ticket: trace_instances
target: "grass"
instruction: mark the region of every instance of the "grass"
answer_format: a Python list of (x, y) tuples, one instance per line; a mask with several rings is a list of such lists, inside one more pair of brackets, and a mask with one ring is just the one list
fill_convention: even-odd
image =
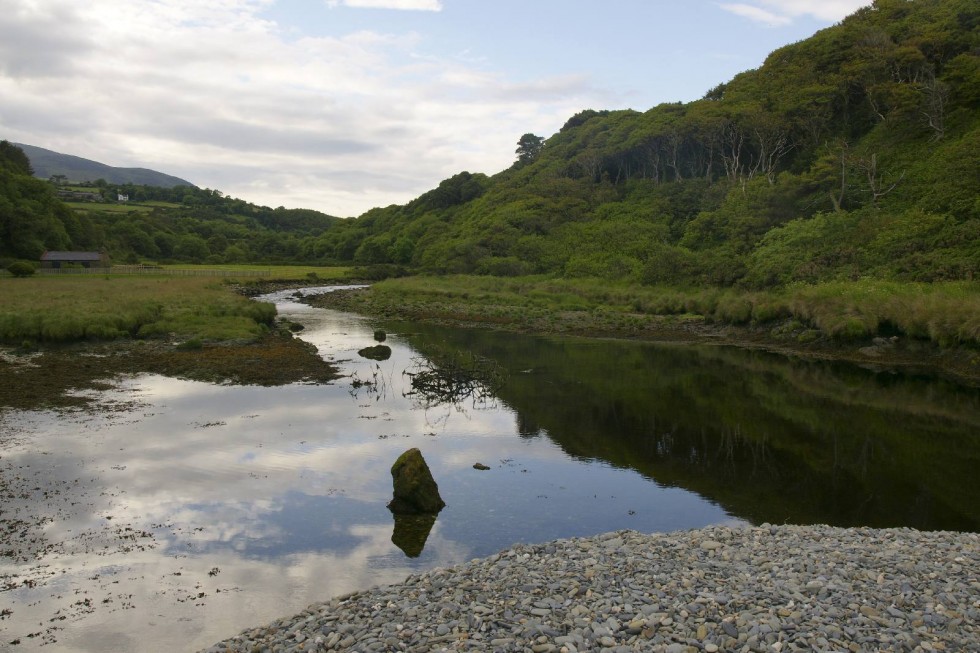
[(269, 272), (269, 278), (281, 280), (346, 281), (351, 268), (347, 267), (334, 267), (283, 265), (259, 265), (237, 264), (202, 265), (182, 264), (162, 265), (164, 271), (202, 270), (217, 270), (226, 274), (222, 276), (232, 276), (236, 272), (248, 273), (261, 272)]
[(137, 203), (140, 205), (157, 208), (182, 208), (183, 205), (179, 203), (163, 201), (159, 200), (148, 200)]
[(98, 211), (118, 213), (145, 212), (151, 211), (154, 207), (132, 203), (116, 203), (94, 202), (64, 202), (75, 211)]
[(171, 337), (180, 340), (219, 341), (238, 340), (251, 341), (266, 333), (276, 314), (274, 305), (249, 300), (231, 291), (226, 285), (206, 277), (86, 276), (41, 276), (23, 279), (0, 278), (0, 292), (4, 299), (0, 311), (0, 341), (16, 344), (57, 343), (85, 340), (104, 340), (125, 337)]
[(980, 284), (973, 282), (915, 283), (863, 281), (794, 286), (766, 291), (746, 291), (729, 288), (680, 288), (619, 285), (591, 280), (573, 280), (538, 277), (500, 278), (467, 276), (393, 278), (375, 285), (371, 292), (379, 304), (427, 305), (435, 311), (453, 309), (458, 313), (482, 314), (489, 318), (522, 319), (522, 315), (576, 311), (617, 315), (620, 323), (629, 324), (629, 315), (694, 317), (711, 323), (778, 328), (796, 324), (800, 339), (824, 338), (839, 341), (857, 341), (879, 336), (897, 335), (932, 342), (944, 348), (958, 346), (980, 347)]

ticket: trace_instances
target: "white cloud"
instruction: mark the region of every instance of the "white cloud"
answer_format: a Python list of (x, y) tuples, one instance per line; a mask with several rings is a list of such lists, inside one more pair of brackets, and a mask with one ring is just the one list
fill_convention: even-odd
[(328, 0), (327, 4), (331, 7), (341, 6), (341, 5), (353, 8), (363, 8), (405, 10), (432, 11), (442, 11), (442, 5), (440, 0)]
[(792, 19), (786, 16), (775, 14), (759, 7), (743, 4), (723, 4), (719, 7), (729, 12), (772, 27), (786, 25), (792, 22)]
[(783, 26), (792, 23), (795, 18), (810, 17), (825, 21), (839, 21), (860, 8), (870, 4), (869, 0), (757, 0), (756, 4), (720, 4), (721, 9), (769, 26)]
[[(524, 88), (480, 64), (423, 55), (424, 42), (418, 34), (386, 34), (364, 31), (338, 36), (296, 36), (261, 16), (267, 2), (256, 0), (221, 0), (205, 3), (188, 0), (104, 0), (86, 5), (68, 0), (47, 0), (42, 11), (30, 0), (16, 0), (0, 16), (0, 131), (1, 137), (120, 166), (147, 166), (260, 204), (315, 208), (339, 216), (357, 215), (374, 206), (405, 202), (459, 171), (495, 173), (511, 164), (517, 138), (527, 131), (550, 134), (582, 106), (601, 105), (585, 78), (540, 79)], [(421, 9), (438, 7), (434, 1), (355, 0), (357, 4)], [(19, 34), (40, 34), (37, 41), (2, 38)]]

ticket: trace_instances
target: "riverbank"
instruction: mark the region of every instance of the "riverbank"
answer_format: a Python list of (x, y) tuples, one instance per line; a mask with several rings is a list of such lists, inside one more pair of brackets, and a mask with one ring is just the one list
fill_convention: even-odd
[(714, 528), (647, 535), (627, 530), (586, 538), (517, 546), (484, 559), (408, 577), (400, 584), (366, 590), (312, 605), (303, 612), (242, 633), (206, 649), (208, 653), (256, 651), (487, 650), (551, 652), (644, 650), (689, 653), (729, 650), (971, 651), (980, 637), (980, 535), (973, 533), (924, 532), (907, 529), (846, 529), (823, 526), (763, 526), (755, 528)]
[[(850, 300), (828, 300), (827, 315), (837, 309), (839, 316), (808, 320), (791, 313), (781, 304), (772, 304), (770, 314), (760, 300), (740, 310), (749, 312), (743, 320), (728, 315), (738, 310), (728, 305), (750, 300), (722, 295), (690, 302), (689, 311), (680, 303), (676, 309), (651, 307), (657, 295), (633, 296), (624, 291), (581, 288), (575, 294), (544, 282), (513, 285), (502, 279), (495, 287), (471, 278), (393, 279), (366, 289), (341, 290), (303, 299), (311, 305), (358, 313), (382, 319), (482, 327), (526, 333), (646, 340), (663, 342), (724, 344), (814, 359), (839, 360), (883, 370), (896, 368), (946, 377), (973, 386), (980, 386), (980, 348), (971, 336), (962, 342), (946, 342), (944, 347), (927, 335), (916, 335), (911, 321), (904, 330), (892, 326), (884, 316), (873, 331), (834, 336), (836, 325), (858, 320), (851, 313)], [(971, 288), (961, 307), (956, 309), (956, 293), (920, 300), (939, 307), (935, 315), (928, 319), (958, 333), (972, 333), (973, 321), (980, 323)], [(800, 314), (816, 309), (802, 302), (795, 308)], [(887, 316), (901, 308), (889, 305)], [(957, 319), (943, 310), (963, 313)]]

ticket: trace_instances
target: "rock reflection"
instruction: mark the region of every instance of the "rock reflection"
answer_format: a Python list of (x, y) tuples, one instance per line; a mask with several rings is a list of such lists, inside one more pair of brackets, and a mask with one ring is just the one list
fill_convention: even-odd
[(392, 513), (394, 521), (394, 526), (391, 538), (391, 542), (397, 546), (409, 558), (418, 558), (422, 553), (429, 535), (437, 519), (437, 514), (406, 514)]

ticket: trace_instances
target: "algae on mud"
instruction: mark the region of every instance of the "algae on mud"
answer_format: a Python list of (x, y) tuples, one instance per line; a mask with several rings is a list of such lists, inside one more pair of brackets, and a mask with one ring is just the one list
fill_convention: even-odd
[(191, 380), (252, 385), (280, 385), (299, 382), (323, 383), (337, 378), (336, 368), (319, 357), (314, 347), (290, 335), (277, 331), (266, 334), (255, 342), (203, 344), (198, 348), (182, 348), (160, 341), (127, 340), (95, 344), (78, 344), (47, 348), (42, 351), (29, 353), (2, 352), (0, 356), (0, 376), (6, 380), (0, 387), (0, 408), (33, 409), (40, 406), (65, 407), (87, 403), (92, 399), (75, 391), (89, 389), (105, 389), (112, 378), (127, 374), (154, 373)]

